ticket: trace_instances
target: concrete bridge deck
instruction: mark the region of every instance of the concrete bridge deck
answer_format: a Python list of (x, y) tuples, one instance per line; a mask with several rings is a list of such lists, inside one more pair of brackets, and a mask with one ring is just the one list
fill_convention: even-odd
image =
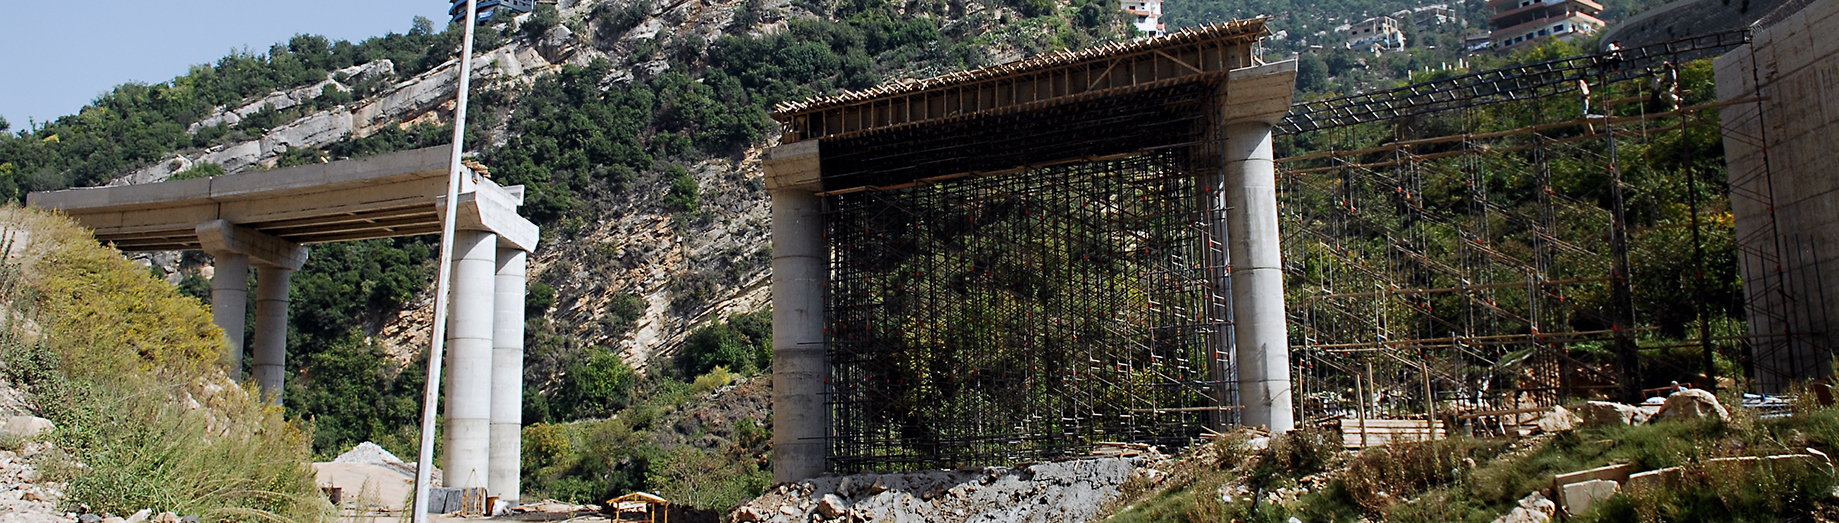
[[(438, 233), (442, 223), (437, 200), (445, 194), (450, 147), (441, 146), (345, 161), (150, 184), (40, 192), (28, 194), (28, 206), (60, 210), (95, 230), (97, 238), (124, 251), (203, 250), (196, 225), (220, 219), (296, 244), (305, 244)], [(513, 188), (510, 195), (521, 201), (521, 189)]]

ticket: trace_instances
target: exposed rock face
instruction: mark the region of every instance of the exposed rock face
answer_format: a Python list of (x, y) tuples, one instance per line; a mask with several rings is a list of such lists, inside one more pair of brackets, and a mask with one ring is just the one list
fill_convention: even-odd
[[(381, 95), (347, 105), (328, 108), (276, 127), (256, 140), (214, 147), (160, 161), (115, 180), (111, 185), (155, 183), (200, 162), (217, 163), (228, 172), (272, 166), (275, 157), (293, 148), (320, 148), (348, 136), (363, 137), (436, 110), (444, 115), (434, 120), (450, 120), (458, 62), (457, 58), (413, 78), (396, 83)], [(291, 108), (320, 95), (327, 86), (349, 93), (350, 89), (337, 78), (353, 83), (394, 75), (396, 69), (390, 60), (380, 60), (335, 71), (329, 79), (316, 84), (287, 91), (279, 91), (234, 109), (225, 109), (192, 125), (190, 131), (219, 124), (236, 125), (253, 113), (272, 107), (275, 111)], [(473, 64), (476, 85), (488, 85), (493, 79), (513, 79), (546, 72), (555, 66), (534, 49), (525, 44), (514, 44), (476, 54)], [(564, 28), (556, 37), (557, 44), (572, 53), (573, 47), (560, 41), (573, 38)]]
[(1687, 389), (1670, 395), (1657, 413), (1652, 418), (1653, 422), (1676, 420), (1689, 420), (1708, 419), (1721, 420), (1729, 418), (1728, 412), (1710, 392), (1700, 389)]
[(1139, 457), (1050, 462), (1012, 468), (1003, 467), (978, 470), (929, 471), (900, 474), (871, 474), (843, 477), (833, 476), (817, 478), (771, 491), (732, 512), (731, 520), (788, 523), (795, 521), (876, 521), (906, 523), (935, 522), (1079, 522), (1088, 520), (1119, 495), (1119, 486), (1147, 459)]

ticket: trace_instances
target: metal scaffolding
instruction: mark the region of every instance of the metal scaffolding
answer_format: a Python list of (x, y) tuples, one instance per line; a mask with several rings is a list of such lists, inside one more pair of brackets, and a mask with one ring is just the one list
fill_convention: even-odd
[[(1796, 275), (1745, 273), (1780, 299), (1725, 304), (1707, 302), (1705, 236), (1732, 237), (1728, 198), (1768, 199), (1772, 191), (1752, 190), (1766, 173), (1735, 173), (1693, 162), (1686, 146), (1677, 171), (1637, 187), (1624, 181), (1632, 155), (1654, 155), (1696, 128), (1716, 129), (1718, 109), (1755, 100), (1673, 106), (1655, 80), (1675, 64), (1742, 44), (1744, 33), (1719, 33), (1655, 45), (1472, 74), (1377, 93), (1299, 104), (1279, 128), (1279, 196), (1295, 402), (1304, 420), (1436, 420), (1525, 411), (1580, 396), (1632, 397), (1650, 379), (1717, 376), (1714, 353), (1746, 363), (1752, 344), (1793, 343), (1793, 332), (1756, 332), (1708, 311), (1764, 306), (1785, 319), (1793, 314)], [(1182, 445), (1210, 427), (1236, 423), (1231, 321), (1225, 243), (1206, 227), (1220, 218), (1197, 197), (1206, 176), (1218, 173), (1223, 142), (1204, 115), (1220, 106), (1213, 76), (1181, 83), (1149, 83), (1113, 94), (968, 118), (936, 117), (932, 102), (900, 101), (898, 111), (926, 125), (849, 113), (790, 122), (804, 133), (823, 133), (824, 220), (831, 253), (827, 292), (828, 468), (840, 472), (1002, 464), (1079, 454), (1102, 440)], [(1690, 318), (1652, 319), (1637, 303), (1649, 274), (1631, 259), (1689, 256)], [(1745, 268), (1765, 268), (1797, 247), (1778, 237), (1769, 249), (1741, 248)], [(1689, 199), (1681, 223), (1663, 223), (1657, 190)], [(1689, 245), (1657, 245), (1653, 231), (1688, 229)], [(1701, 359), (1642, 358), (1655, 351), (1694, 351)], [(1690, 333), (1662, 332), (1661, 324), (1691, 326)]]
[(1175, 149), (1111, 160), (1092, 161), (892, 191), (866, 191), (833, 197), (828, 222), (832, 246), (832, 470), (885, 470), (1012, 463), (1086, 452), (1098, 440), (1180, 445), (1198, 435), (1216, 409), (1211, 396), (1222, 380), (1210, 374), (1210, 341), (1228, 334), (1221, 313), (1224, 297), (1211, 283), (1225, 268), (1211, 264), (1225, 247), (1207, 234), (1208, 213), (1200, 207), (1186, 149)]
[[(1322, 151), (1279, 159), (1286, 269), (1299, 411), (1316, 420), (1340, 419), (1343, 427), (1373, 418), (1457, 421), (1481, 413), (1511, 413), (1584, 395), (1623, 399), (1666, 377), (1692, 377), (1698, 386), (1715, 386), (1713, 353), (1744, 360), (1752, 344), (1782, 344), (1798, 338), (1783, 332), (1745, 332), (1740, 323), (1716, 325), (1707, 308), (1773, 305), (1772, 315), (1793, 314), (1776, 304), (1707, 304), (1704, 234), (1732, 235), (1727, 196), (1767, 199), (1767, 192), (1731, 191), (1769, 173), (1734, 173), (1727, 185), (1721, 165), (1714, 169), (1691, 163), (1689, 147), (1679, 147), (1681, 172), (1667, 173), (1668, 186), (1640, 188), (1688, 199), (1680, 203), (1637, 192), (1621, 179), (1632, 154), (1656, 154), (1691, 130), (1718, 126), (1718, 109), (1755, 100), (1676, 107), (1661, 102), (1672, 62), (1658, 48), (1685, 59), (1729, 46), (1731, 38), (1723, 33), (1642, 48), (1645, 68), (1630, 68), (1631, 61), (1580, 57), (1559, 82), (1542, 80), (1552, 71), (1501, 70), (1467, 75), (1441, 83), (1454, 94), (1427, 84), (1398, 89), (1386, 101), (1367, 95), (1299, 105), (1286, 124), (1293, 132), (1280, 145)], [(1655, 275), (1630, 272), (1631, 247), (1652, 258), (1655, 242), (1630, 240), (1665, 228), (1689, 228), (1689, 242), (1670, 255), (1688, 258), (1694, 330), (1683, 335), (1659, 333), (1656, 320), (1634, 306), (1641, 281), (1655, 281)], [(1638, 354), (1658, 350), (1696, 350), (1695, 362), (1665, 358), (1644, 377)], [(1655, 223), (1661, 204), (1689, 204), (1684, 224)], [(1477, 95), (1473, 81), (1529, 85), (1526, 92)], [(1774, 250), (1743, 249), (1743, 256), (1767, 258)], [(1775, 280), (1772, 295), (1794, 294)]]

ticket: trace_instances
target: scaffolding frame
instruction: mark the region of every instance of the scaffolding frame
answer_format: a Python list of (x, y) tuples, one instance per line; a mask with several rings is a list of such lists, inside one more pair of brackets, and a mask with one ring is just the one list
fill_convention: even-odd
[[(1514, 414), (1584, 395), (1624, 398), (1641, 393), (1640, 340), (1651, 335), (1648, 318), (1636, 317), (1628, 258), (1628, 219), (1617, 145), (1643, 144), (1717, 123), (1718, 109), (1760, 103), (1755, 99), (1656, 109), (1658, 83), (1646, 85), (1672, 65), (1747, 43), (1748, 33), (1739, 31), (1697, 36), (1655, 45), (1465, 75), (1378, 93), (1299, 104), (1284, 123), (1288, 140), (1330, 144), (1327, 151), (1278, 159), (1298, 417), (1349, 424), (1380, 417), (1456, 422), (1483, 413)], [(1707, 312), (1703, 231), (1730, 224), (1702, 217), (1728, 210), (1728, 198), (1751, 198), (1770, 207), (1773, 190), (1743, 190), (1770, 183), (1767, 164), (1721, 183), (1718, 173), (1698, 172), (1687, 155), (1681, 162), (1689, 209), (1692, 302), (1696, 329), (1687, 343), (1646, 348), (1697, 347), (1703, 358), (1696, 368), (1660, 368), (1659, 374), (1702, 374), (1701, 386), (1715, 387), (1714, 351), (1738, 357), (1748, 366), (1750, 350), (1807, 341), (1786, 329), (1788, 316), (1812, 314), (1791, 297), (1805, 294), (1807, 276), (1755, 274), (1797, 247), (1775, 232), (1773, 220), (1761, 227), (1773, 242), (1738, 241), (1746, 280), (1761, 282), (1767, 301), (1753, 291), (1739, 308), (1782, 320), (1741, 333), (1713, 333)], [(1474, 116), (1484, 112), (1517, 125), (1478, 130)], [(1618, 100), (1601, 93), (1639, 92)], [(1599, 93), (1594, 111), (1587, 106), (1590, 92)], [(1579, 187), (1576, 179), (1600, 178)]]

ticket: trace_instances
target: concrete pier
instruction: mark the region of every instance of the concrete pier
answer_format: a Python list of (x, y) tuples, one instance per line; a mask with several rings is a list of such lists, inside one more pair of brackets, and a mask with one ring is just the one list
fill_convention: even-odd
[(1275, 434), (1295, 428), (1290, 374), (1272, 136), (1273, 127), (1289, 109), (1297, 63), (1291, 60), (1233, 70), (1217, 95), (1222, 105), (1219, 119), (1214, 122), (1224, 140), (1221, 163), (1230, 267), (1231, 300), (1241, 425), (1267, 427)]
[(1227, 207), (1226, 220), (1231, 234), (1229, 241), (1233, 313), (1242, 425), (1268, 427), (1274, 434), (1294, 429), (1294, 423), (1279, 237), (1271, 124), (1255, 122), (1230, 123), (1226, 128), (1224, 183)]
[(814, 193), (822, 188), (818, 180), (819, 153), (817, 140), (784, 145), (770, 150), (764, 163), (767, 187), (772, 201), (772, 246), (774, 275), (771, 286), (773, 313), (773, 481), (790, 482), (817, 476), (824, 472), (828, 426), (824, 396), (828, 367), (825, 357), (825, 335), (826, 323), (824, 283), (827, 279), (829, 258), (822, 213), (822, 199)]
[(264, 400), (281, 405), (284, 390), (289, 304), (289, 285), (292, 273), (304, 265), (308, 255), (307, 247), (220, 219), (197, 224), (193, 229), (204, 251), (213, 254), (216, 264), (213, 280), (213, 320), (226, 333), (226, 354), (223, 360), (227, 370), (236, 380), (241, 378), (249, 268), (252, 263), (257, 266), (257, 286), (256, 323), (252, 343), (247, 344), (254, 352), (253, 373)]
[(256, 322), (254, 334), (254, 360), (253, 371), (264, 400), (277, 405), (282, 404), (285, 382), (285, 368), (287, 341), (289, 302), (289, 286), (293, 270), (275, 266), (265, 266), (258, 269)]
[(490, 430), (490, 466), (487, 485), (488, 492), (513, 506), (520, 500), (521, 427), (522, 417), (525, 302), (527, 279), (527, 252), (512, 248), (498, 248), (494, 302)]
[(492, 365), (497, 235), (492, 233), (472, 230), (455, 231), (451, 305), (447, 333), (444, 447), (443, 469), (445, 486), (460, 488), (486, 488), (489, 470), (490, 425), (492, 401)]
[(247, 255), (230, 251), (211, 252), (214, 258), (214, 272), (212, 276), (211, 306), (214, 323), (225, 332), (225, 352), (222, 363), (226, 371), (233, 380), (239, 381), (243, 380), (243, 356), (245, 348), (245, 339), (249, 268)]

